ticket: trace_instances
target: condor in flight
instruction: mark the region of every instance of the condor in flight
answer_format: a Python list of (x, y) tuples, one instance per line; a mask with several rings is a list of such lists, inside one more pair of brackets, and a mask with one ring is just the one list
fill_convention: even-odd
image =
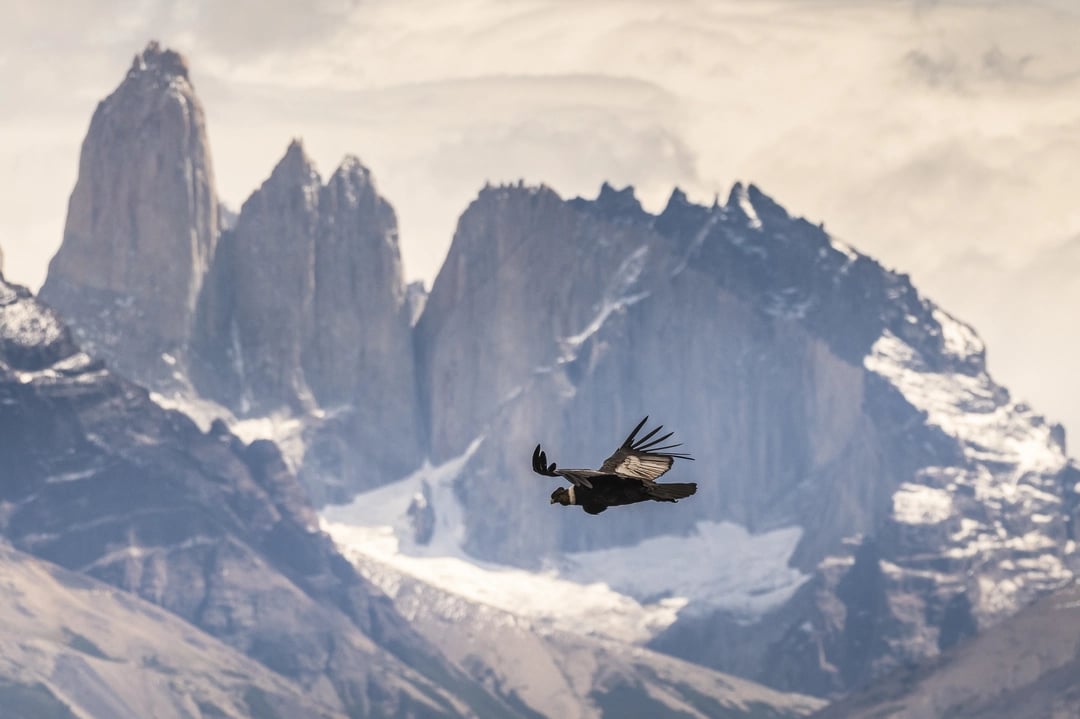
[(648, 500), (671, 502), (693, 495), (697, 487), (696, 483), (679, 483), (659, 484), (654, 481), (670, 469), (675, 459), (694, 459), (687, 454), (667, 452), (681, 444), (660, 446), (674, 434), (669, 433), (657, 439), (652, 439), (662, 428), (662, 424), (639, 439), (635, 437), (648, 420), (647, 415), (634, 429), (616, 452), (606, 459), (599, 470), (579, 469), (557, 469), (555, 462), (548, 465), (546, 454), (538, 443), (532, 458), (533, 471), (545, 476), (566, 478), (571, 484), (569, 490), (559, 486), (551, 496), (551, 504), (580, 505), (588, 514), (599, 514), (608, 507), (636, 503)]

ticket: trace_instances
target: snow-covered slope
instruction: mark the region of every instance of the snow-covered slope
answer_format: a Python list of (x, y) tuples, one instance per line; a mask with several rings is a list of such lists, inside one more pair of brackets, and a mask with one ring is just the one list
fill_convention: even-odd
[[(461, 547), (464, 538), (460, 504), (453, 485), (484, 439), (475, 440), (464, 454), (433, 468), (429, 463), (401, 481), (358, 495), (350, 505), (323, 509), (322, 524), (362, 574), (394, 600), (396, 607), (424, 636), (493, 689), (546, 716), (575, 717), (624, 716), (629, 707), (649, 707), (654, 716), (727, 717), (755, 716), (761, 710), (774, 717), (803, 716), (821, 705), (812, 698), (776, 692), (756, 684), (650, 651), (642, 646), (675, 621), (678, 612), (724, 608), (752, 617), (783, 602), (807, 578), (786, 565), (798, 533), (782, 530), (757, 538), (731, 524), (703, 524), (692, 537), (657, 537), (636, 547), (563, 555), (558, 563), (538, 572), (473, 559)], [(666, 566), (663, 557), (676, 557), (677, 566)], [(544, 503), (539, 511), (558, 511)], [(727, 561), (716, 559), (726, 548)]]
[[(788, 565), (800, 531), (789, 527), (754, 536), (731, 522), (700, 522), (685, 536), (657, 536), (632, 546), (561, 554), (540, 572), (478, 560), (464, 551), (464, 518), (454, 487), (469, 459), (481, 445), (482, 438), (473, 442), (465, 453), (434, 468), (429, 464), (398, 482), (359, 495), (348, 505), (323, 508), (322, 524), (349, 557), (385, 566), (400, 574), (473, 603), (499, 610), (530, 621), (534, 625), (633, 643), (645, 643), (674, 622), (679, 612), (725, 611), (752, 620), (784, 603), (809, 577)], [(537, 511), (561, 511), (545, 503), (537, 503)]]
[[(1063, 485), (1063, 475), (1069, 467), (1063, 432), (997, 386), (986, 372), (963, 368), (964, 360), (983, 353), (983, 346), (971, 329), (937, 309), (947, 353), (959, 361), (955, 370), (934, 370), (918, 349), (886, 330), (865, 359), (865, 367), (887, 379), (913, 407), (926, 414), (926, 423), (954, 439), (962, 452), (962, 462), (943, 466), (927, 466), (894, 493), (891, 522), (917, 544), (916, 536), (925, 532), (922, 549), (939, 557), (941, 571), (934, 581), (952, 583), (950, 568), (967, 566), (963, 587), (969, 591), (977, 619), (986, 624), (1012, 614), (1042, 594), (1071, 580), (1079, 563), (1069, 523), (1075, 487)], [(920, 557), (899, 557), (890, 569), (901, 582), (909, 571), (927, 578), (935, 572)]]

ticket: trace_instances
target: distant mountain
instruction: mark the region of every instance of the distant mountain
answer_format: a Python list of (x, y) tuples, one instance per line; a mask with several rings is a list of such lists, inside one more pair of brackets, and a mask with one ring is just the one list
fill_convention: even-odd
[(410, 333), (412, 308), (403, 283), (395, 211), (377, 192), (370, 171), (355, 158), (346, 158), (325, 185), (299, 141), (293, 142), (266, 182), (243, 205), (234, 228), (223, 233), (200, 297), (189, 359), (192, 381), (203, 396), (219, 401), (241, 418), (283, 412), (303, 417), (308, 430), (303, 472), (317, 476), (307, 485), (318, 501), (347, 499), (357, 489), (403, 475), (417, 466), (422, 451)]
[(1052, 719), (1080, 716), (1080, 658), (1076, 655), (1080, 641), (1080, 587), (1073, 585), (1043, 598), (975, 638), (963, 643), (941, 656), (918, 665), (897, 670), (869, 688), (842, 700), (813, 716), (822, 719), (866, 719), (881, 717), (893, 719), (921, 719), (925, 717), (948, 717), (952, 719)]
[[(667, 535), (695, 543), (711, 522), (731, 522), (761, 536), (782, 531), (790, 538), (780, 561), (802, 576), (797, 580), (778, 569), (751, 594), (718, 601), (715, 588), (691, 597), (678, 622), (652, 643), (655, 648), (778, 687), (821, 695), (845, 690), (897, 665), (934, 653), (1073, 578), (1072, 514), (1075, 496), (1062, 430), (1012, 399), (985, 372), (985, 351), (975, 332), (920, 295), (906, 278), (830, 238), (821, 228), (791, 215), (753, 186), (736, 185), (725, 204), (695, 205), (677, 191), (659, 216), (645, 213), (630, 191), (603, 187), (597, 199), (564, 201), (546, 187), (488, 187), (463, 214), (448, 256), (416, 328), (421, 391), (434, 461), (455, 457), (483, 435), (458, 484), (466, 549), (480, 558), (529, 566), (552, 554), (639, 545)], [(539, 440), (563, 466), (592, 466), (612, 450), (633, 420), (648, 413), (670, 424), (698, 463), (676, 469), (680, 478), (699, 481), (699, 494), (676, 507), (634, 507), (603, 517), (540, 509), (551, 486), (527, 472), (527, 452)], [(665, 585), (605, 574), (602, 564), (595, 577), (645, 598)], [(745, 546), (747, 567), (775, 561), (776, 543)], [(682, 586), (674, 569), (666, 585)]]
[(203, 111), (190, 78), (185, 58), (152, 42), (136, 58), (120, 86), (98, 106), (83, 144), (78, 181), (71, 197), (63, 242), (51, 265), (41, 296), (63, 313), (88, 351), (122, 374), (175, 401), (199, 395), (222, 404), (215, 415), (246, 417), (283, 413), (303, 417), (303, 449), (294, 463), (318, 501), (345, 500), (357, 489), (386, 481), (416, 468), (422, 453), (410, 330), (416, 304), (405, 295), (394, 209), (378, 193), (371, 172), (354, 157), (347, 157), (324, 185), (299, 141), (294, 141), (272, 174), (235, 216), (218, 203)]
[[(56, 313), (33, 298), (28, 291), (0, 280), (0, 508), (0, 534), (16, 549), (141, 596), (254, 659), (298, 688), (288, 701), (304, 701), (304, 714), (326, 710), (351, 716), (518, 716), (518, 712), (476, 685), (416, 633), (378, 590), (361, 578), (318, 529), (318, 521), (295, 477), (288, 471), (276, 446), (265, 440), (245, 445), (218, 422), (205, 434), (186, 416), (157, 406), (145, 390), (117, 376), (81, 351)], [(71, 618), (73, 636), (93, 636)], [(110, 711), (94, 709), (93, 716), (112, 717)], [(257, 701), (273, 702), (273, 693)]]
[(80, 153), (78, 178), (69, 202), (63, 242), (51, 265), (40, 295), (70, 319), (81, 341), (91, 353), (130, 376), (161, 383), (171, 380), (174, 368), (168, 361), (187, 344), (199, 290), (218, 241), (218, 204), (204, 113), (190, 80), (187, 62), (177, 53), (151, 42), (135, 59), (120, 86), (96, 108)]

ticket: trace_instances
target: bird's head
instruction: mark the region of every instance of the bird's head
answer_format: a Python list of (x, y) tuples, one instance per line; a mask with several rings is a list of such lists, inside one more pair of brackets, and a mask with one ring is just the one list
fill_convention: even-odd
[(571, 503), (571, 499), (570, 492), (564, 487), (557, 487), (551, 495), (550, 504), (555, 504), (557, 503), (568, 507)]

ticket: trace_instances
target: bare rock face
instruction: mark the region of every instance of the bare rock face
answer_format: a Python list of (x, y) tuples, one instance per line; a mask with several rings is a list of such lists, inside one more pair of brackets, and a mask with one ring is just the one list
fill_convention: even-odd
[(219, 215), (204, 115), (191, 83), (185, 58), (152, 42), (136, 58), (121, 85), (97, 107), (81, 152), (77, 183), (71, 195), (62, 246), (52, 262), (41, 296), (67, 316), (88, 348), (119, 369), (137, 378), (151, 378), (172, 372), (159, 355), (181, 349), (188, 340), (197, 296), (217, 240)]
[(304, 472), (312, 478), (311, 486), (330, 495), (344, 487), (400, 476), (420, 463), (420, 438), (410, 326), (410, 308), (403, 283), (396, 218), (392, 207), (377, 193), (371, 173), (355, 158), (347, 157), (325, 185), (299, 141), (294, 141), (267, 181), (243, 205), (234, 229), (224, 232), (199, 304), (192, 365), (196, 387), (241, 415), (256, 415), (282, 410), (325, 417), (311, 433)]
[[(462, 217), (452, 248), (417, 327), (417, 350), (434, 462), (458, 455), (478, 434), (489, 434), (474, 464), (484, 476), (467, 482), (461, 491), (471, 512), (470, 547), (480, 555), (514, 563), (553, 551), (581, 551), (636, 542), (659, 533), (683, 533), (701, 519), (730, 520), (758, 532), (795, 523), (808, 501), (823, 512), (807, 529), (803, 550), (811, 562), (852, 534), (868, 531), (888, 510), (888, 499), (902, 466), (886, 460), (890, 422), (867, 413), (867, 395), (873, 391), (865, 371), (798, 322), (774, 318), (722, 281), (703, 259), (686, 260), (695, 237), (664, 236), (630, 195), (606, 187), (594, 203), (566, 203), (549, 190), (515, 187), (486, 189)], [(671, 427), (699, 461), (676, 468), (681, 477), (699, 481), (699, 493), (672, 512), (645, 506), (624, 509), (622, 521), (596, 521), (577, 512), (538, 512), (520, 497), (542, 498), (551, 488), (529, 473), (522, 458), (541, 440), (561, 466), (598, 466), (638, 418), (650, 413)], [(729, 221), (737, 227), (736, 210), (714, 209), (698, 227)]]
[(266, 182), (243, 205), (234, 229), (224, 235), (205, 287), (206, 297), (194, 346), (229, 377), (218, 387), (210, 387), (212, 393), (245, 414), (284, 407), (298, 411), (312, 408), (313, 402), (301, 365), (302, 345), (310, 337), (308, 324), (313, 314), (315, 236), (318, 228), (318, 197), (321, 180), (298, 140), (293, 142)]
[(817, 719), (864, 719), (887, 716), (896, 719), (920, 719), (924, 717), (955, 717), (959, 719), (1007, 719), (1021, 716), (1036, 719), (1061, 719), (1080, 715), (1080, 661), (1075, 650), (1080, 639), (1080, 590), (1074, 584), (1043, 598), (1002, 623), (930, 660), (906, 667), (813, 715)]
[[(799, 539), (782, 561), (801, 578), (769, 606), (709, 607), (708, 597), (688, 606), (652, 646), (695, 662), (762, 681), (776, 688), (829, 696), (938, 651), (1073, 579), (1077, 562), (1072, 516), (1077, 499), (1060, 432), (994, 382), (986, 372), (984, 347), (973, 330), (918, 293), (909, 280), (829, 237), (821, 228), (791, 215), (756, 188), (736, 185), (726, 203), (699, 207), (676, 191), (660, 215), (645, 213), (629, 191), (604, 187), (596, 199), (563, 201), (547, 188), (487, 187), (461, 218), (451, 249), (416, 327), (418, 374), (434, 462), (459, 457), (481, 436), (457, 485), (468, 550), (479, 557), (534, 567), (546, 556), (632, 546), (661, 535), (694, 536), (702, 523), (732, 522), (758, 535), (785, 528)], [(527, 458), (538, 440), (562, 467), (596, 467), (645, 413), (667, 423), (698, 461), (677, 466), (670, 481), (698, 481), (698, 494), (677, 506), (637, 505), (593, 517), (576, 510), (545, 511), (552, 484), (530, 473)]]

